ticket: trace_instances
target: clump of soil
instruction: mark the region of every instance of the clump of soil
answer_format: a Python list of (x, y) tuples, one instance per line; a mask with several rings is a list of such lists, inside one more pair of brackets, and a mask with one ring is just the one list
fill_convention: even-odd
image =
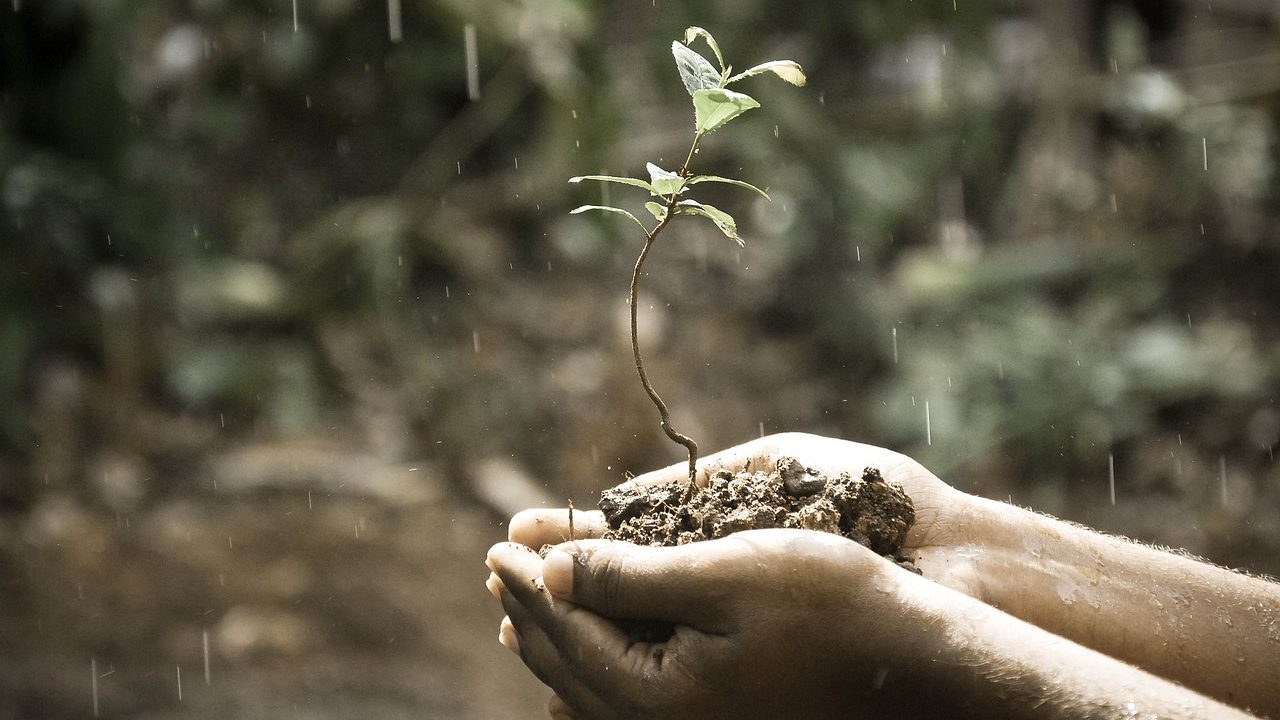
[(859, 478), (845, 472), (834, 478), (804, 465), (794, 458), (782, 457), (769, 471), (716, 472), (704, 486), (696, 487), (690, 493), (685, 482), (657, 488), (629, 487), (605, 490), (599, 503), (609, 526), (603, 537), (645, 545), (668, 546), (723, 537), (732, 533), (750, 529), (793, 528), (831, 532), (859, 542), (879, 554), (907, 564), (898, 553), (915, 516), (911, 500), (897, 483), (887, 482), (878, 469), (867, 467)]

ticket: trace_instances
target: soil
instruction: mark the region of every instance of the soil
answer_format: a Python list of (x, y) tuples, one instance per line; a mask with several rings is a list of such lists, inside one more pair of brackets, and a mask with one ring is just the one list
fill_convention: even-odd
[(668, 546), (718, 538), (743, 530), (777, 528), (808, 529), (834, 533), (861, 543), (877, 553), (909, 566), (909, 562), (898, 554), (915, 517), (912, 501), (897, 483), (886, 481), (878, 469), (867, 467), (858, 478), (846, 472), (833, 478), (790, 457), (783, 457), (769, 470), (713, 473), (705, 485), (690, 489), (683, 483), (657, 488), (631, 486), (606, 490), (598, 503), (610, 527), (603, 537), (654, 546)]

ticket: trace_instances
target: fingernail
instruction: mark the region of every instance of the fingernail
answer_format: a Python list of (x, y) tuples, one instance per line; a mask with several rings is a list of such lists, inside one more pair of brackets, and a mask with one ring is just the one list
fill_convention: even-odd
[(496, 575), (491, 573), (486, 581), (485, 586), (495, 599), (500, 599), (500, 594), (504, 587), (503, 583), (501, 581)]
[(500, 625), (500, 630), (498, 639), (499, 643), (512, 652), (518, 655), (520, 654), (518, 636), (514, 627), (509, 618), (504, 617)]
[(574, 558), (566, 552), (552, 549), (543, 560), (543, 581), (546, 588), (551, 594), (566, 599), (571, 597), (573, 586)]

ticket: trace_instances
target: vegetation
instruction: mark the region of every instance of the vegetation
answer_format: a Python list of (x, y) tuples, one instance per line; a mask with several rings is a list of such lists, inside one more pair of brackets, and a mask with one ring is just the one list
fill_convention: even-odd
[(677, 431), (671, 424), (670, 412), (648, 379), (641, 353), (638, 336), (637, 301), (644, 264), (656, 240), (674, 217), (684, 215), (706, 218), (729, 239), (743, 246), (734, 217), (716, 207), (683, 196), (697, 184), (707, 182), (726, 184), (748, 189), (769, 200), (768, 194), (754, 185), (722, 176), (693, 174), (691, 166), (703, 138), (747, 111), (761, 106), (753, 97), (728, 89), (729, 85), (760, 74), (771, 73), (794, 85), (803, 86), (807, 78), (795, 61), (777, 60), (760, 64), (735, 75), (731, 66), (726, 66), (720, 49), (711, 33), (696, 26), (685, 29), (684, 42), (689, 43), (698, 38), (702, 38), (713, 52), (719, 66), (718, 70), (703, 56), (678, 41), (672, 44), (672, 53), (685, 88), (691, 97), (694, 109), (694, 135), (685, 160), (674, 173), (647, 162), (649, 179), (600, 175), (577, 176), (570, 179), (571, 183), (592, 180), (641, 188), (662, 201), (644, 203), (656, 223), (651, 229), (626, 209), (605, 205), (582, 205), (570, 214), (593, 210), (619, 214), (633, 221), (644, 234), (645, 240), (632, 274), (629, 293), (631, 343), (636, 369), (643, 387), (660, 414), (660, 426), (669, 439), (687, 449), (690, 492), (694, 486), (699, 448), (693, 439)]
[[(712, 5), (681, 0), (606, 11), (571, 0), (535, 4), (401, 2), (400, 33), (393, 40), (386, 3), (299, 3), (296, 27), (289, 3), (85, 3), (23, 2), (0, 13), (0, 222), (1, 447), (4, 503), (26, 509), (49, 487), (92, 489), (93, 464), (122, 450), (159, 489), (188, 481), (213, 443), (347, 433), (343, 441), (396, 458), (432, 455), (461, 478), (472, 456), (519, 457), (530, 474), (558, 478), (557, 496), (585, 492), (618, 473), (671, 461), (662, 436), (633, 420), (641, 411), (617, 395), (613, 326), (599, 309), (616, 297), (606, 278), (635, 262), (616, 224), (564, 213), (581, 198), (562, 178), (583, 171), (615, 175), (686, 141), (688, 94), (666, 91), (671, 57), (652, 38), (677, 36), (696, 14), (724, 44), (797, 59), (818, 82), (734, 126), (754, 142), (709, 144), (696, 161), (735, 177), (768, 178), (774, 203), (763, 213), (750, 196), (701, 182), (698, 201), (752, 222), (754, 243), (739, 252), (707, 252), (721, 229), (692, 223), (651, 259), (644, 289), (655, 302), (647, 371), (680, 400), (672, 422), (710, 447), (785, 428), (827, 432), (904, 449), (968, 490), (1034, 498), (1047, 511), (1106, 495), (1107, 459), (1113, 457), (1119, 491), (1167, 493), (1199, 519), (1225, 463), (1229, 479), (1265, 478), (1280, 429), (1280, 315), (1271, 290), (1280, 271), (1280, 188), (1274, 14), (1238, 2), (1201, 13), (1176, 3), (1091, 2), (1020, 7), (998, 2), (809, 4), (804, 12), (757, 2)], [(135, 428), (159, 417), (192, 430), (169, 444)], [(1197, 542), (1237, 550), (1253, 541), (1216, 535), (1200, 517)], [(1271, 490), (1227, 514), (1269, 509)], [(651, 160), (677, 175), (681, 156)], [(468, 66), (467, 26), (474, 30), (474, 74)], [(667, 306), (680, 307), (680, 324), (663, 324)], [(767, 105), (773, 88), (751, 89)]]

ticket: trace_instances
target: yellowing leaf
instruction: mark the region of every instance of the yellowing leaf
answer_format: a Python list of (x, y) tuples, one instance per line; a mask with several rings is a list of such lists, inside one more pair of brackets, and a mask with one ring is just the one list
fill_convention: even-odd
[(726, 84), (767, 72), (772, 72), (780, 78), (796, 86), (804, 86), (808, 80), (799, 64), (789, 60), (778, 60), (760, 64), (730, 78)]
[(702, 37), (713, 51), (722, 70), (726, 67), (724, 61), (720, 48), (710, 32), (700, 27), (692, 26), (685, 30), (684, 35), (684, 44), (691, 45), (696, 38)]

